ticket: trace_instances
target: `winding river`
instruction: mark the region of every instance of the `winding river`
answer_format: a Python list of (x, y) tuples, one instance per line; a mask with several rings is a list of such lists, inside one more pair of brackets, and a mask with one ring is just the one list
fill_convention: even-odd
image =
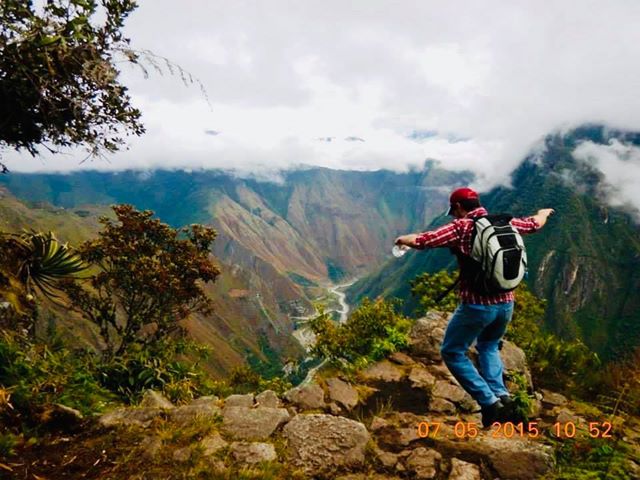
[[(350, 308), (346, 300), (346, 295), (343, 290), (357, 281), (357, 278), (346, 283), (332, 286), (327, 290), (338, 298), (339, 308), (330, 310), (326, 313), (338, 312), (339, 316), (339, 323), (344, 323), (347, 321)], [(306, 325), (302, 324), (293, 334), (303, 347), (308, 350), (315, 340), (315, 336)], [(300, 386), (304, 385), (310, 382), (318, 369), (325, 364), (326, 360), (323, 360), (320, 364), (309, 370), (306, 377), (300, 384)], [(312, 313), (314, 314), (304, 317), (290, 317), (301, 320), (308, 320), (316, 316), (317, 312)]]

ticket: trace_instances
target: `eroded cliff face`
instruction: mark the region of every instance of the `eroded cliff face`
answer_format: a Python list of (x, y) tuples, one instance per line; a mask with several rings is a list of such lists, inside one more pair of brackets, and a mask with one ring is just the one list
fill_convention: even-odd
[[(24, 453), (21, 469), (53, 478), (63, 478), (71, 474), (116, 480), (142, 477), (149, 478), (236, 478), (240, 475), (257, 479), (421, 479), (478, 480), (555, 478), (559, 471), (555, 460), (559, 451), (567, 452), (563, 442), (573, 441), (564, 434), (574, 430), (582, 448), (588, 448), (589, 422), (611, 422), (611, 444), (616, 449), (623, 443), (628, 456), (615, 460), (634, 479), (640, 472), (640, 423), (637, 418), (606, 415), (595, 406), (574, 401), (558, 393), (538, 388), (532, 383), (524, 353), (515, 345), (506, 341), (500, 353), (504, 363), (506, 383), (513, 392), (516, 387), (511, 381), (516, 374), (527, 379), (526, 393), (533, 399), (527, 429), (499, 424), (483, 430), (478, 406), (459, 385), (440, 359), (439, 347), (449, 316), (434, 312), (414, 323), (408, 350), (396, 353), (350, 376), (320, 370), (312, 382), (280, 394), (270, 391), (199, 398), (178, 407), (156, 392), (148, 392), (137, 408), (119, 408), (94, 419), (83, 419), (69, 410), (59, 410), (57, 415), (67, 415), (64, 449), (60, 447), (59, 433)], [(555, 434), (556, 422), (562, 427), (560, 438)]]

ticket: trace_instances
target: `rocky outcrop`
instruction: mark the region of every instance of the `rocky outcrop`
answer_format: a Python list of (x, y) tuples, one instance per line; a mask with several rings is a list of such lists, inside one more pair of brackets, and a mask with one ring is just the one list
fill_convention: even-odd
[(363, 424), (346, 418), (323, 414), (302, 414), (296, 416), (284, 427), (283, 435), (287, 442), (287, 459), (293, 465), (301, 469), (308, 475), (322, 475), (345, 468), (355, 468), (363, 466), (365, 455), (365, 447), (370, 437), (369, 433)]
[(359, 399), (357, 390), (352, 386), (346, 382), (336, 377), (333, 377), (326, 380), (329, 399), (347, 411), (351, 411), (358, 403)]
[(247, 440), (261, 440), (266, 439), (272, 435), (276, 429), (288, 421), (290, 417), (288, 411), (283, 408), (260, 407), (254, 408), (250, 408), (241, 406), (225, 407), (223, 415), (223, 431), (233, 438)]
[(285, 398), (291, 403), (301, 410), (307, 410), (322, 409), (325, 407), (324, 394), (324, 390), (318, 384), (313, 383), (303, 386), (294, 388), (285, 393)]
[[(553, 455), (542, 434), (539, 439), (517, 436), (502, 438), (491, 429), (482, 429), (479, 407), (460, 386), (439, 357), (439, 346), (448, 316), (433, 313), (417, 322), (412, 332), (409, 352), (397, 352), (350, 377), (329, 376), (292, 389), (281, 396), (272, 391), (229, 396), (222, 400), (215, 397), (202, 397), (186, 405), (176, 406), (154, 391), (146, 393), (141, 407), (115, 410), (102, 416), (98, 421), (105, 427), (147, 428), (139, 449), (146, 459), (169, 458), (177, 464), (189, 465), (202, 459), (208, 460), (211, 470), (233, 476), (235, 469), (256, 469), (268, 461), (310, 478), (326, 480), (392, 479), (485, 480), (507, 479), (532, 480), (543, 476), (553, 468)], [(543, 390), (534, 393), (532, 418), (543, 430), (557, 421), (585, 426), (587, 415), (574, 410), (572, 402), (559, 393)], [(170, 451), (166, 435), (153, 434), (152, 429), (169, 421), (171, 429), (191, 428), (195, 425), (209, 425), (209, 430), (190, 445), (181, 444)], [(505, 342), (502, 352), (506, 370), (527, 374), (528, 369), (524, 353), (516, 346)], [(460, 435), (461, 430), (473, 428), (473, 435)]]

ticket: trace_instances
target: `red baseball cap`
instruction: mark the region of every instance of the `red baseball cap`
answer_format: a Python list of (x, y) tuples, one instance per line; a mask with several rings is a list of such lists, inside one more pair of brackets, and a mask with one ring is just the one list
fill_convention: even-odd
[(468, 187), (462, 187), (453, 191), (450, 196), (450, 206), (447, 212), (447, 215), (451, 215), (452, 211), (452, 207), (454, 203), (460, 202), (464, 200), (478, 200), (479, 198), (478, 193), (472, 189)]

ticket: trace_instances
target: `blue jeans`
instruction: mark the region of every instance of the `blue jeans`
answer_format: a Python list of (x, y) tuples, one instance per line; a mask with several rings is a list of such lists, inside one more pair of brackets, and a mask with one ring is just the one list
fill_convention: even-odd
[[(496, 402), (499, 396), (509, 394), (503, 382), (503, 364), (499, 354), (499, 344), (513, 313), (513, 302), (492, 305), (466, 304), (460, 304), (455, 311), (446, 329), (440, 352), (443, 359), (448, 368), (464, 389), (482, 406), (487, 406)], [(477, 339), (478, 362), (481, 372), (480, 374), (466, 354), (467, 350), (475, 339)]]

